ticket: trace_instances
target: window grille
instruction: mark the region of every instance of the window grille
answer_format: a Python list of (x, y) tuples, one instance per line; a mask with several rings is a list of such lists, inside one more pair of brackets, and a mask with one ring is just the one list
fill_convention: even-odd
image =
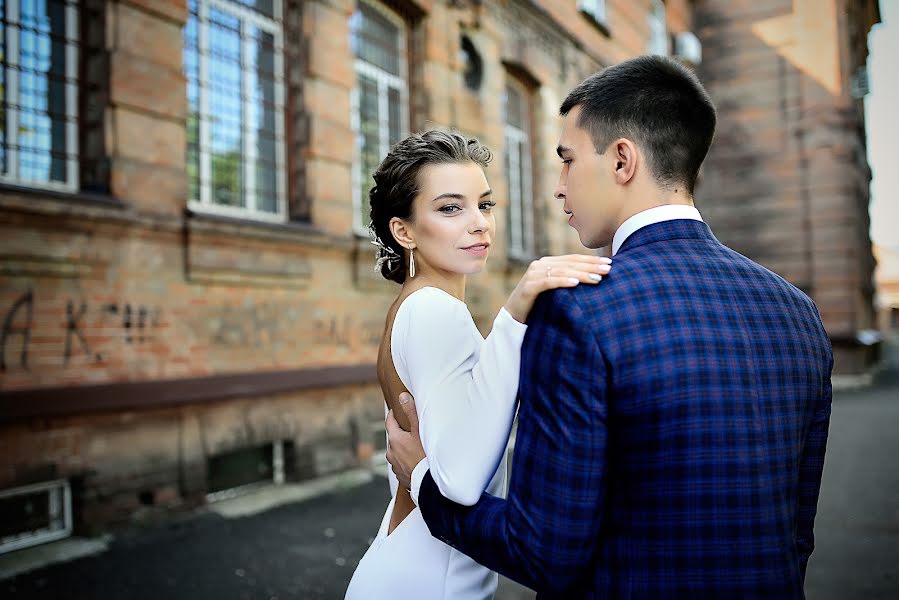
[(79, 15), (76, 0), (38, 0), (26, 2), (17, 0), (0, 0), (2, 67), (0, 71), (0, 93), (3, 113), (0, 118), (0, 180), (8, 183), (66, 191), (76, 191), (79, 186), (78, 141), (78, 105)]
[(281, 0), (188, 0), (189, 17), (184, 32), (184, 67), (188, 94), (187, 160), (190, 206), (198, 210), (226, 215), (281, 222), (286, 218), (284, 92), (282, 5)]
[(369, 211), (368, 194), (373, 184), (372, 174), (391, 146), (402, 139), (408, 130), (407, 38), (405, 25), (401, 18), (379, 4), (372, 2), (359, 2), (356, 11), (351, 18), (351, 43), (355, 58), (356, 85), (352, 99), (352, 122), (355, 135), (355, 146), (353, 172), (354, 206), (354, 229), (361, 234), (366, 234), (369, 223)]

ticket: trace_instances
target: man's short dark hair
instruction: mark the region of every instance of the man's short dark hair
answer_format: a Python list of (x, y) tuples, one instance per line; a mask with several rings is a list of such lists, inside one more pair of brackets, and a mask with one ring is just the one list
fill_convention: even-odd
[(700, 167), (711, 145), (716, 124), (716, 112), (712, 101), (694, 73), (673, 59), (659, 56), (641, 56), (609, 67), (589, 77), (570, 92), (560, 108), (561, 115), (565, 116), (577, 105), (581, 110), (577, 125), (590, 133), (597, 152), (602, 153), (616, 139), (623, 137), (634, 141), (646, 156), (650, 173), (662, 187), (682, 185), (692, 194)]

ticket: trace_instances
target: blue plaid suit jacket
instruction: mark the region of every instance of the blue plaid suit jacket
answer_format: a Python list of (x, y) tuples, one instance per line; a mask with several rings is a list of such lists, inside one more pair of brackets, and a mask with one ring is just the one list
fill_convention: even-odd
[(611, 273), (598, 286), (582, 286), (542, 294), (532, 312), (522, 352), (519, 423), (507, 500), (484, 495), (474, 507), (461, 506), (444, 499), (428, 473), (419, 494), (419, 507), (432, 534), (486, 566), (538, 591), (540, 598), (802, 598), (805, 568), (813, 547), (813, 529), (831, 407), (832, 349), (813, 301), (785, 280), (721, 244), (702, 221), (677, 220), (654, 224), (635, 232), (616, 255)]

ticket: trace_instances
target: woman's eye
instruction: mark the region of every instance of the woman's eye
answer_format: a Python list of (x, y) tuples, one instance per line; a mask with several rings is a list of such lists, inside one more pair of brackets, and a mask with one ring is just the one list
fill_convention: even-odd
[(446, 205), (440, 208), (440, 212), (443, 212), (449, 214), (456, 212), (461, 209), (458, 205), (450, 204), (451, 205)]
[(496, 203), (493, 201), (488, 201), (481, 203), (480, 208), (482, 210), (489, 210), (496, 206)]
[(562, 160), (563, 164), (568, 165), (572, 162), (572, 159), (568, 159), (566, 160)]

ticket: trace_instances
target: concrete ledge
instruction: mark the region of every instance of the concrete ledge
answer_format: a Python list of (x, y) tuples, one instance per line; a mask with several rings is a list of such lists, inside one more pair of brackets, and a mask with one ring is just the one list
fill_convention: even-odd
[(298, 502), (322, 495), (358, 486), (369, 482), (374, 478), (373, 469), (366, 467), (362, 467), (300, 483), (267, 486), (234, 498), (214, 502), (201, 509), (201, 512), (211, 512), (226, 518), (239, 518), (254, 515), (282, 505)]
[(56, 563), (72, 561), (76, 559), (101, 553), (107, 550), (112, 539), (110, 534), (96, 538), (69, 538), (0, 555), (0, 581)]
[(876, 382), (878, 376), (888, 365), (885, 359), (869, 368), (866, 372), (859, 374), (845, 374), (833, 375), (831, 378), (832, 386), (834, 391), (850, 391), (868, 388)]
[(122, 382), (75, 386), (58, 386), (18, 390), (0, 391), (0, 424), (39, 418), (78, 415), (94, 412), (123, 411), (217, 402), (231, 399), (292, 392), (317, 388), (327, 388), (378, 383), (375, 364), (358, 364), (354, 365), (234, 373), (174, 379)]
[(857, 375), (835, 375), (831, 377), (833, 391), (849, 391), (863, 389), (871, 386), (874, 382), (875, 374), (873, 370), (866, 373)]

